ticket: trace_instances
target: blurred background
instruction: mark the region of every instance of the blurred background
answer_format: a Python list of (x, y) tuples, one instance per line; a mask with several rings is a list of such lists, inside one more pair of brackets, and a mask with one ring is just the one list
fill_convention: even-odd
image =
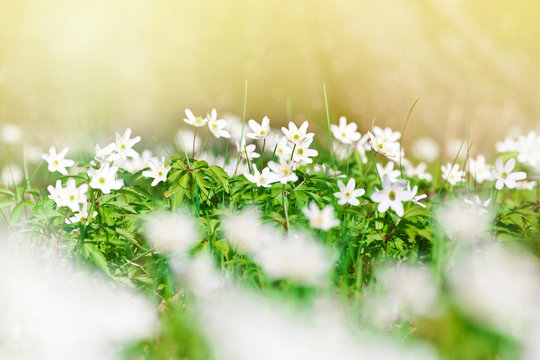
[(269, 116), (273, 126), (287, 121), (287, 102), (294, 121), (309, 120), (322, 138), (327, 136), (322, 85), (326, 81), (330, 110), (334, 122), (340, 114), (358, 123), (363, 134), (376, 117), (376, 124), (401, 130), (408, 111), (415, 100), (419, 99), (407, 129), (405, 141), (422, 136), (430, 136), (443, 143), (469, 135), (474, 144), (472, 153), (494, 151), (494, 141), (501, 140), (511, 131), (527, 132), (539, 127), (540, 107), (536, 88), (540, 82), (539, 3), (535, 0), (474, 0), (385, 0), (369, 1), (347, 0), (283, 0), (265, 1), (243, 0), (114, 0), (71, 1), (59, 0), (0, 0), (0, 124), (17, 124), (24, 130), (24, 137), (43, 146), (88, 142), (93, 146), (98, 136), (112, 138), (111, 131), (120, 131), (129, 126), (144, 139), (150, 136), (163, 137), (182, 126), (185, 107), (197, 113), (208, 113), (213, 106), (222, 114), (228, 112), (242, 114), (244, 83), (248, 79), (248, 118), (261, 119), (264, 114)]

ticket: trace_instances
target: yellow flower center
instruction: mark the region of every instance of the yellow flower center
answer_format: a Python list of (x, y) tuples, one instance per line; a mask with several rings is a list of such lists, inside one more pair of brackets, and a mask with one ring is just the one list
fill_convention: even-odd
[(396, 199), (396, 195), (394, 191), (390, 191), (389, 194), (389, 199), (393, 201), (394, 200)]
[(102, 177), (101, 178), (100, 177), (98, 181), (100, 182), (98, 183), (104, 184), (105, 183), (105, 179)]
[(301, 137), (297, 134), (296, 134), (292, 137), (296, 140), (297, 140)]
[(502, 173), (502, 178), (505, 179), (507, 178), (508, 174), (505, 172)]

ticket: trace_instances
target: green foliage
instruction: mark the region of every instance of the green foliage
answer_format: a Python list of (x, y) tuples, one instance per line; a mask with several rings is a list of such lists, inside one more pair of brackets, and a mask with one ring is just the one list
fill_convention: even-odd
[[(270, 293), (278, 293), (296, 301), (309, 301), (321, 294), (336, 294), (354, 308), (356, 299), (369, 295), (370, 286), (377, 281), (374, 275), (376, 266), (389, 260), (430, 266), (437, 277), (441, 289), (446, 288), (441, 273), (448, 250), (448, 239), (436, 228), (433, 209), (443, 199), (456, 196), (456, 191), (466, 192), (466, 188), (454, 188), (413, 180), (422, 192), (430, 195), (424, 208), (412, 203), (406, 204), (404, 216), (399, 218), (393, 211), (378, 212), (376, 203), (367, 200), (374, 187), (381, 187), (373, 162), (364, 165), (356, 152), (351, 158), (336, 164), (338, 170), (356, 180), (367, 192), (359, 206), (338, 205), (334, 193), (338, 190), (336, 178), (323, 171), (309, 171), (305, 166), (295, 170), (298, 180), (288, 184), (274, 183), (270, 188), (257, 187), (241, 175), (231, 177), (220, 167), (185, 157), (171, 157), (167, 181), (153, 188), (138, 174), (123, 173), (125, 186), (109, 195), (90, 188), (90, 205), (88, 218), (78, 222), (65, 221), (74, 215), (67, 207), (58, 208), (42, 189), (32, 188), (29, 183), (10, 189), (0, 189), (0, 209), (5, 225), (26, 231), (34, 239), (48, 242), (82, 262), (100, 270), (114, 280), (140, 290), (159, 301), (163, 328), (157, 339), (148, 339), (129, 348), (126, 357), (196, 359), (211, 359), (210, 350), (189, 312), (190, 296), (184, 294), (183, 285), (173, 278), (167, 259), (152, 248), (145, 237), (144, 224), (147, 216), (160, 211), (176, 211), (187, 208), (197, 221), (201, 236), (199, 244), (192, 249), (193, 254), (209, 249), (220, 269), (230, 274), (245, 285)], [(221, 217), (229, 211), (243, 208), (252, 205), (260, 210), (264, 221), (273, 224), (284, 232), (294, 229), (305, 229), (335, 251), (336, 259), (332, 274), (332, 287), (322, 290), (285, 280), (272, 281), (252, 259), (230, 247), (222, 228)], [(432, 343), (448, 359), (489, 359), (508, 356), (515, 357), (519, 349), (513, 341), (471, 322), (452, 305), (449, 312), (437, 322), (425, 319), (416, 325), (403, 320), (391, 330), (397, 333), (402, 329), (416, 328), (414, 336)], [(525, 247), (540, 257), (540, 202), (528, 193), (513, 192), (498, 203), (496, 222), (490, 231), (493, 238)], [(322, 207), (331, 203), (341, 224), (327, 231), (313, 229), (302, 212), (311, 201)], [(86, 175), (68, 176), (77, 180), (78, 185), (90, 183)], [(334, 154), (321, 153), (320, 158), (334, 159)]]

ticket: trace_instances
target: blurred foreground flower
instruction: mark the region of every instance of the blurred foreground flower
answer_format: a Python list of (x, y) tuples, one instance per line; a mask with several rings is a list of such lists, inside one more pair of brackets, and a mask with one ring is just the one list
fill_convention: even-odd
[(3, 234), (0, 251), (0, 271), (3, 275), (0, 280), (0, 335), (2, 339), (0, 349), (0, 358), (5, 359), (29, 360), (38, 359), (65, 360), (76, 359), (120, 359), (121, 344), (155, 335), (158, 325), (155, 307), (142, 296), (127, 288), (121, 287), (112, 288), (109, 281), (96, 274), (92, 275), (57, 258), (51, 250), (46, 248), (34, 249), (22, 239), (10, 240)]
[(326, 308), (313, 312), (306, 309), (287, 309), (282, 303), (237, 290), (231, 290), (216, 298), (198, 309), (202, 320), (202, 328), (214, 350), (224, 360), (276, 360), (296, 360), (301, 359), (320, 360), (337, 359), (341, 360), (364, 359), (391, 360), (405, 359), (418, 360), (437, 359), (436, 355), (430, 348), (419, 345), (402, 345), (385, 338), (366, 333), (359, 337), (353, 335), (343, 315), (336, 309), (330, 311)]
[(159, 252), (167, 254), (186, 253), (198, 240), (198, 235), (195, 227), (195, 223), (187, 213), (179, 212), (177, 213), (166, 213), (154, 215), (148, 219), (145, 225), (145, 233), (149, 241)]
[(491, 243), (486, 243), (476, 251), (463, 251), (448, 270), (448, 276), (450, 284), (455, 296), (466, 313), (474, 319), (486, 325), (492, 326), (502, 332), (521, 339), (527, 334), (538, 311), (538, 300), (540, 296), (540, 268), (537, 260), (528, 254), (511, 251), (499, 244)]
[(452, 201), (440, 205), (436, 213), (436, 217), (443, 230), (454, 240), (463, 241), (468, 241), (473, 240), (482, 235), (488, 230), (492, 220), (492, 216), (483, 205), (485, 204), (478, 205), (476, 202), (472, 204), (464, 202)]

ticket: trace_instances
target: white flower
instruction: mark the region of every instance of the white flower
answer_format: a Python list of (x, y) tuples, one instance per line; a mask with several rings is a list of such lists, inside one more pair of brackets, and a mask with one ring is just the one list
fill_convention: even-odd
[(335, 193), (334, 192), (334, 196), (339, 199), (338, 204), (342, 205), (347, 204), (354, 206), (358, 206), (360, 203), (357, 198), (365, 194), (365, 190), (360, 188), (361, 189), (355, 189), (355, 179), (351, 178), (345, 187), (344, 183), (340, 180), (338, 180), (337, 184), (340, 191)]
[(289, 161), (281, 159), (280, 163), (276, 163), (272, 161), (268, 162), (268, 166), (277, 176), (280, 182), (284, 184), (290, 181), (293, 182), (297, 181), (298, 179), (297, 175), (294, 172), (293, 166)]
[(391, 185), (390, 179), (386, 176), (384, 176), (382, 184), (382, 190), (374, 189), (375, 192), (371, 195), (371, 200), (375, 202), (379, 203), (377, 210), (380, 212), (385, 212), (389, 208), (393, 209), (399, 217), (404, 216), (404, 210), (402, 202), (411, 201), (414, 197), (414, 193), (407, 189), (402, 180)]
[(427, 172), (427, 164), (423, 162), (419, 163), (416, 167), (411, 163), (405, 159), (402, 159), (402, 162), (405, 168), (405, 172), (408, 177), (413, 178), (411, 177), (416, 177), (421, 180), (425, 180), (429, 182), (433, 180), (431, 173)]
[(360, 140), (361, 134), (355, 130), (358, 128), (356, 123), (351, 123), (347, 124), (347, 120), (343, 115), (339, 119), (339, 126), (332, 124), (331, 129), (333, 136), (343, 144), (351, 144), (356, 141)]
[[(371, 147), (371, 149), (385, 156), (391, 160), (395, 161), (399, 160), (400, 156), (403, 156), (403, 152), (398, 142), (389, 141), (387, 137), (385, 137), (378, 135), (374, 135), (370, 132), (368, 132), (369, 139), (369, 143)], [(388, 138), (394, 138), (393, 136)], [(384, 134), (387, 136), (389, 134)]]
[(267, 166), (260, 173), (257, 169), (256, 165), (254, 164), (252, 165), (253, 171), (253, 175), (245, 172), (244, 176), (251, 182), (255, 184), (259, 187), (269, 187), (273, 183), (279, 181), (277, 175), (271, 171)]
[[(77, 212), (71, 217), (65, 220), (66, 224), (73, 224), (79, 222), (85, 223), (87, 221), (88, 217), (88, 203), (84, 203), (81, 209)], [(98, 213), (94, 210), (92, 216), (93, 217), (97, 216)]]
[(256, 254), (255, 259), (261, 266), (264, 271), (272, 278), (277, 279), (281, 279), (285, 278), (309, 285), (321, 285), (324, 281), (326, 276), (332, 267), (332, 263), (331, 258), (324, 247), (312, 239), (303, 234), (297, 233), (289, 233), (286, 238), (280, 238), (268, 243)]
[(143, 171), (141, 175), (145, 177), (154, 178), (150, 186), (156, 186), (160, 181), (167, 182), (167, 175), (171, 168), (171, 166), (165, 167), (165, 160), (163, 156), (160, 161), (150, 161), (149, 165), (151, 170)]
[[(13, 239), (8, 242), (3, 234), (0, 255), (0, 273), (5, 274), (16, 274), (16, 276), (1, 276), (0, 281), (0, 310), (2, 342), (0, 349), (0, 359), (40, 359), (45, 360), (60, 359), (116, 359), (124, 346), (143, 339), (157, 335), (158, 325), (156, 306), (144, 296), (119, 283), (115, 283), (95, 271), (87, 270), (80, 264), (72, 264), (67, 256), (61, 258), (57, 255), (58, 251), (41, 246), (30, 245), (30, 239)], [(35, 300), (39, 294), (39, 301)]]
[(381, 179), (385, 176), (389, 178), (392, 183), (396, 182), (401, 174), (400, 170), (396, 169), (395, 171), (394, 168), (395, 163), (391, 161), (389, 161), (384, 167), (378, 163), (376, 165), (378, 173)]
[(289, 128), (282, 127), (282, 131), (290, 142), (294, 144), (299, 144), (305, 141), (313, 138), (314, 133), (307, 133), (308, 123), (307, 121), (304, 121), (299, 129), (293, 122), (289, 122)]
[(49, 194), (48, 198), (54, 201), (58, 207), (61, 207), (65, 205), (65, 192), (60, 180), (56, 180), (56, 186), (54, 187), (51, 185), (48, 186), (47, 189), (48, 190), (50, 195)]
[(5, 124), (3, 128), (2, 127), (1, 137), (4, 142), (13, 144), (18, 142), (21, 140), (22, 136), (22, 132), (20, 128), (16, 125), (12, 124)]
[(123, 185), (123, 181), (116, 179), (116, 174), (118, 170), (118, 166), (111, 166), (107, 163), (103, 163), (99, 169), (92, 168), (88, 170), (88, 174), (91, 178), (90, 183), (89, 182), (90, 187), (95, 189), (99, 189), (105, 194), (109, 194), (112, 190), (116, 190), (120, 189)]
[(474, 198), (470, 199), (463, 199), (464, 202), (474, 208), (479, 214), (483, 215), (488, 213), (488, 207), (491, 201), (490, 197), (485, 201), (481, 200), (478, 195), (475, 195)]
[(152, 216), (145, 224), (145, 234), (152, 245), (161, 253), (174, 254), (187, 252), (194, 245), (198, 242), (198, 236), (194, 221), (187, 213), (180, 212), (178, 213), (165, 213)]
[(433, 279), (426, 269), (403, 263), (393, 267), (388, 267), (381, 271), (378, 277), (386, 291), (386, 296), (394, 300), (400, 313), (409, 313), (413, 315), (428, 315), (433, 312), (437, 295), (437, 288)]
[(248, 252), (252, 254), (256, 253), (266, 246), (266, 244), (274, 241), (282, 236), (276, 228), (261, 223), (258, 213), (253, 209), (247, 209), (239, 213), (235, 213), (224, 216), (222, 222), (226, 240), (231, 244), (235, 251), (242, 252)]
[(469, 159), (469, 167), (468, 171), (477, 183), (482, 183), (485, 181), (493, 180), (492, 167), (486, 164), (484, 155), (479, 155), (476, 159), (473, 158)]
[(311, 145), (313, 139), (308, 139), (301, 143), (297, 144), (294, 148), (293, 161), (304, 164), (308, 164), (314, 162), (310, 157), (318, 156), (318, 151), (308, 147)]
[(523, 190), (532, 190), (537, 184), (537, 182), (533, 180), (532, 181), (528, 181), (524, 180), (525, 181), (517, 181), (516, 184), (516, 189)]
[(498, 153), (512, 152), (516, 152), (519, 150), (519, 146), (518, 141), (516, 141), (513, 137), (509, 136), (507, 137), (506, 137), (504, 141), (496, 143), (496, 149)]
[(51, 146), (48, 153), (42, 155), (42, 159), (44, 159), (48, 164), (48, 169), (51, 173), (57, 171), (64, 175), (68, 174), (66, 167), (74, 166), (74, 161), (69, 159), (63, 159), (68, 151), (67, 147), (58, 153), (56, 151), (55, 147)]
[(247, 122), (252, 131), (251, 133), (247, 133), (247, 137), (254, 139), (263, 139), (267, 137), (270, 132), (270, 128), (269, 119), (266, 115), (262, 120), (260, 126), (255, 120), (251, 119)]
[(423, 137), (425, 138), (420, 138), (415, 141), (412, 145), (411, 150), (414, 156), (418, 159), (420, 159), (428, 162), (432, 162), (438, 158), (440, 151), (440, 147), (433, 139), (428, 137)]
[(535, 132), (531, 131), (527, 136), (520, 136), (517, 141), (518, 145), (518, 154), (517, 158), (519, 162), (526, 164), (534, 168), (539, 169), (540, 165), (540, 136), (537, 136)]
[(100, 144), (96, 144), (95, 151), (95, 155), (94, 159), (96, 160), (98, 164), (101, 164), (107, 162), (111, 163), (118, 160), (120, 156), (116, 150), (116, 143), (112, 143), (102, 148), (98, 145)]
[(260, 154), (256, 153), (255, 151), (256, 147), (255, 144), (246, 145), (244, 139), (239, 145), (238, 141), (236, 144), (237, 150), (243, 158), (247, 159), (251, 161), (256, 158), (260, 158)]
[(124, 159), (120, 159), (114, 162), (114, 164), (127, 171), (133, 174), (139, 171), (149, 168), (151, 163), (161, 161), (157, 157), (153, 156), (152, 152), (147, 149), (142, 152), (138, 158)]
[(224, 128), (227, 126), (227, 121), (223, 119), (217, 119), (217, 114), (216, 109), (212, 109), (210, 114), (208, 116), (208, 125), (209, 129), (213, 135), (217, 138), (223, 137), (224, 138), (229, 138), (231, 137), (230, 133)]
[(411, 201), (416, 204), (424, 208), (426, 208), (426, 205), (420, 202), (422, 199), (427, 198), (427, 195), (425, 194), (416, 195), (418, 188), (419, 187), (415, 185), (412, 189), (411, 191), (410, 187), (410, 183), (409, 182), (407, 186), (408, 192), (409, 190), (413, 197)]
[(386, 142), (399, 142), (399, 141), (401, 137), (401, 133), (398, 131), (393, 131), (391, 128), (387, 127), (383, 129), (377, 126), (373, 126), (373, 133), (376, 137), (380, 137), (381, 138)]
[(1, 179), (4, 186), (9, 187), (14, 186), (20, 183), (23, 179), (23, 172), (19, 166), (13, 164), (5, 166), (2, 170), (2, 175)]
[(497, 159), (495, 164), (495, 168), (492, 173), (496, 181), (495, 189), (500, 190), (505, 186), (511, 189), (516, 187), (516, 181), (526, 179), (526, 172), (512, 172), (515, 166), (516, 160), (512, 158), (504, 165), (502, 159)]
[(289, 143), (287, 137), (283, 136), (283, 138), (282, 136), (277, 144), (275, 154), (281, 159), (289, 160), (291, 159), (292, 149), (289, 145)]
[(201, 127), (205, 126), (208, 122), (208, 120), (205, 116), (204, 118), (200, 116), (196, 117), (194, 115), (189, 109), (186, 109), (185, 112), (187, 119), (184, 119), (185, 122), (190, 125), (197, 127)]
[(184, 258), (176, 256), (169, 259), (169, 263), (174, 273), (184, 285), (198, 297), (206, 298), (220, 290), (227, 284), (222, 273), (216, 269), (215, 263), (210, 254), (203, 252), (192, 259), (188, 258)]
[(476, 251), (469, 251), (462, 253), (457, 259), (452, 259), (447, 263), (452, 264), (448, 271), (449, 285), (458, 303), (467, 315), (480, 322), (519, 339), (527, 336), (535, 316), (538, 312), (538, 297), (540, 293), (540, 268), (535, 258), (527, 253), (512, 251), (497, 243), (485, 243)]
[(129, 128), (125, 130), (124, 134), (121, 135), (118, 133), (115, 134), (115, 150), (118, 154), (120, 158), (125, 159), (128, 157), (137, 158), (139, 155), (132, 147), (141, 140), (140, 135), (130, 139), (131, 131), (132, 130)]
[(452, 165), (451, 163), (447, 163), (447, 165), (442, 165), (441, 168), (442, 174), (442, 178), (445, 179), (449, 183), (454, 186), (455, 185), (459, 182), (463, 182), (465, 173), (464, 171), (459, 170), (459, 165), (457, 164)]
[(468, 205), (458, 201), (448, 203), (444, 203), (437, 209), (436, 213), (437, 221), (445, 231), (452, 239), (460, 241), (469, 241), (474, 240), (485, 233), (488, 230), (492, 220), (491, 214), (483, 208)]
[(74, 212), (80, 211), (80, 204), (87, 204), (87, 198), (88, 184), (83, 184), (78, 187), (76, 185), (75, 179), (69, 177), (66, 187), (63, 191), (63, 205), (67, 206)]
[(330, 205), (328, 205), (321, 210), (315, 202), (311, 202), (308, 207), (302, 209), (303, 214), (308, 218), (312, 227), (316, 229), (320, 229), (326, 231), (340, 224), (339, 220), (335, 216), (334, 208)]

